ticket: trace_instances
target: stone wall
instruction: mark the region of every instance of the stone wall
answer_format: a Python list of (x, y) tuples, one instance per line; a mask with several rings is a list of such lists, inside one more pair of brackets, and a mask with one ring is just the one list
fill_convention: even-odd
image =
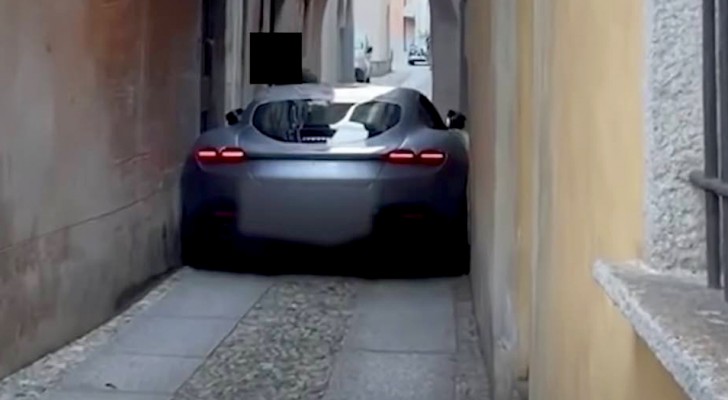
[(700, 1), (684, 0), (647, 0), (645, 18), (647, 27), (645, 104), (646, 186), (645, 214), (646, 218), (645, 260), (652, 268), (664, 270), (701, 271), (705, 269), (705, 210), (702, 192), (691, 185), (688, 180), (688, 174), (693, 170), (703, 170), (704, 163), (703, 142), (702, 70), (702, 5)]

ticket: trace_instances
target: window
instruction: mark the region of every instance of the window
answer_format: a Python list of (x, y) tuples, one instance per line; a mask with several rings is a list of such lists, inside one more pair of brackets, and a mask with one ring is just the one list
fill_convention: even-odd
[(359, 139), (366, 139), (374, 137), (394, 127), (401, 120), (401, 109), (397, 104), (381, 101), (372, 101), (360, 104), (340, 103), (318, 100), (290, 100), (272, 102), (260, 105), (253, 113), (253, 126), (267, 136), (277, 140), (286, 142), (325, 143), (336, 138), (337, 133), (350, 134), (352, 130), (361, 129), (362, 135)]
[(435, 106), (425, 95), (419, 94), (419, 108), (421, 115), (427, 126), (433, 129), (446, 130), (447, 128)]

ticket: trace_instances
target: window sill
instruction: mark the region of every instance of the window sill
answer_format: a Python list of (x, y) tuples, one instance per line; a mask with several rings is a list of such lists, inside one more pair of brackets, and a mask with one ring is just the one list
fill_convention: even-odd
[(704, 279), (669, 275), (648, 270), (643, 267), (631, 265), (613, 265), (599, 261), (594, 268), (594, 277), (622, 313), (664, 366), (693, 400), (709, 400), (728, 399), (728, 304), (723, 300), (722, 291), (707, 289)]

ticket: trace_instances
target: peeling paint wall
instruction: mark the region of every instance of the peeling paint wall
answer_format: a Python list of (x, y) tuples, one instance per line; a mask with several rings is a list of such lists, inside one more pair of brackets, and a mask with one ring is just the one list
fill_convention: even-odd
[(124, 306), (133, 288), (176, 264), (178, 200), (177, 196), (178, 166), (198, 131), (200, 78), (198, 42), (201, 10), (199, 1), (155, 0), (0, 0), (0, 149), (0, 343), (0, 377), (94, 328)]

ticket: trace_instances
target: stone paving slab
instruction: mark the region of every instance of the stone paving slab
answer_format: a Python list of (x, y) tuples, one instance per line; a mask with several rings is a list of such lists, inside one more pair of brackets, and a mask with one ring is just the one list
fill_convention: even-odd
[(237, 323), (237, 319), (200, 318), (159, 317), (140, 316), (119, 333), (112, 347), (112, 352), (162, 356), (205, 357), (229, 334)]
[(56, 400), (171, 400), (171, 396), (167, 395), (155, 395), (131, 393), (97, 392), (67, 392), (56, 391), (49, 393), (49, 398)]
[(450, 280), (429, 280), (425, 281), (404, 281), (382, 282), (363, 284), (359, 291), (353, 325), (346, 341), (346, 348), (389, 351), (454, 353), (456, 348), (455, 320), (452, 285)]
[(450, 400), (454, 398), (454, 371), (455, 363), (452, 355), (383, 353), (364, 351), (346, 351), (339, 359), (326, 396), (324, 400)]
[(145, 311), (143, 315), (163, 317), (218, 318), (241, 318), (255, 303), (260, 297), (272, 284), (272, 280), (265, 277), (217, 273), (207, 273), (195, 271), (178, 284), (175, 288), (156, 304)]
[(93, 358), (67, 376), (60, 386), (62, 390), (82, 391), (135, 392), (150, 394), (162, 394), (173, 393), (191, 376), (201, 363), (201, 359), (196, 358), (147, 356), (139, 355), (116, 354), (108, 355), (104, 354)]

